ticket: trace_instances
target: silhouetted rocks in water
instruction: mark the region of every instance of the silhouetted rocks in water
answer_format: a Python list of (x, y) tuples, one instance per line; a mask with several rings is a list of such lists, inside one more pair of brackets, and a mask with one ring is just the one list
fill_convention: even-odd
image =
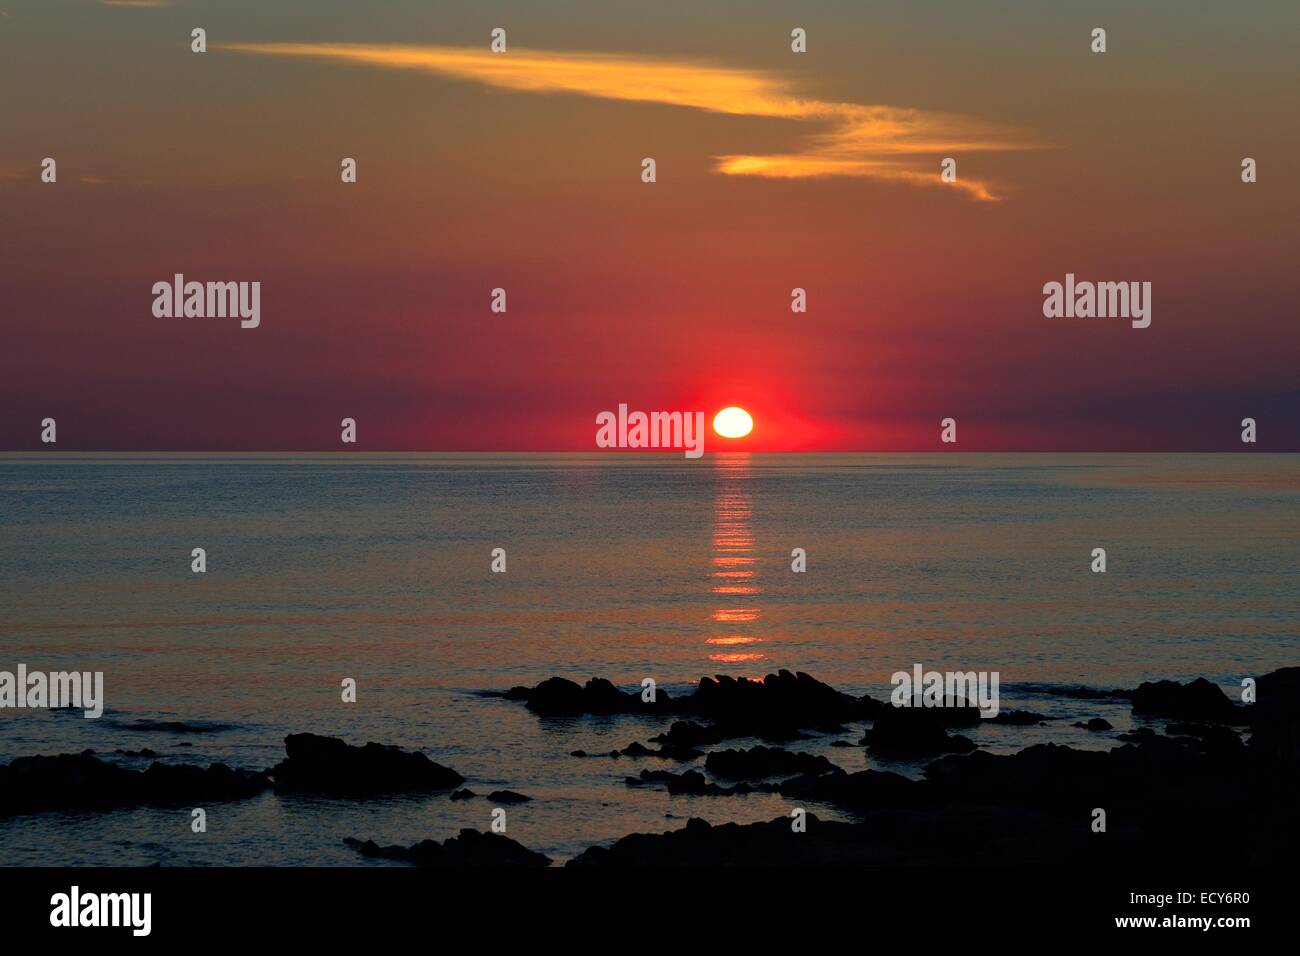
[(529, 802), (534, 798), (509, 790), (500, 790), (489, 793), (487, 798), (490, 802), (509, 804), (515, 804)]
[(451, 801), (457, 801), (473, 799), (479, 795), (470, 789), (466, 788), (457, 790), (450, 794)]
[(705, 762), (705, 769), (715, 776), (736, 779), (755, 779), (776, 776), (786, 776), (824, 773), (837, 768), (824, 756), (758, 746), (748, 750), (731, 749), (709, 753)]
[(1191, 721), (1208, 721), (1231, 724), (1248, 722), (1249, 718), (1244, 708), (1236, 707), (1220, 688), (1203, 678), (1185, 684), (1167, 680), (1143, 683), (1131, 694), (1133, 713)]
[(407, 847), (397, 846), (380, 846), (373, 841), (361, 841), (354, 838), (345, 838), (344, 843), (366, 857), (393, 860), (429, 867), (492, 866), (521, 866), (544, 867), (550, 865), (551, 860), (543, 854), (532, 851), (516, 841), (500, 834), (480, 832), (467, 828), (461, 830), (459, 835), (440, 843), (434, 840), (425, 840)]
[(142, 719), (131, 721), (113, 720), (112, 725), (120, 729), (129, 731), (186, 734), (218, 733), (233, 729), (233, 725), (218, 722), (204, 721), (163, 721)]
[(990, 718), (984, 718), (985, 722), (995, 724), (1017, 726), (1027, 726), (1040, 724), (1053, 720), (1052, 717), (1028, 711), (1015, 709), (1017, 710), (1002, 711)]
[(627, 757), (636, 758), (649, 757), (682, 761), (688, 761), (703, 756), (703, 752), (690, 747), (679, 746), (667, 744), (658, 749), (649, 748), (638, 742), (634, 742), (627, 747), (621, 750), (610, 751), (610, 756), (614, 758)]
[(743, 782), (734, 786), (723, 786), (708, 781), (700, 771), (692, 770), (679, 774), (668, 771), (646, 771), (640, 773), (639, 777), (627, 777), (624, 782), (629, 786), (642, 786), (662, 783), (670, 795), (711, 796), (742, 795), (760, 791), (772, 791), (772, 787), (754, 786)]
[(533, 688), (517, 687), (495, 696), (523, 702), (542, 717), (571, 717), (583, 715), (636, 714), (647, 716), (684, 715), (710, 720), (709, 740), (675, 739), (669, 742), (691, 747), (732, 737), (753, 736), (776, 741), (806, 739), (806, 729), (843, 732), (843, 723), (871, 718), (888, 706), (867, 696), (856, 698), (840, 692), (806, 674), (782, 670), (759, 681), (740, 680), (727, 676), (701, 679), (692, 695), (674, 699), (660, 688), (653, 703), (643, 702), (639, 693), (621, 691), (606, 679), (592, 679), (584, 686), (560, 677), (551, 677)]
[(551, 677), (531, 689), (520, 687), (513, 688), (504, 695), (509, 700), (523, 700), (529, 709), (543, 717), (572, 717), (586, 715), (639, 714), (657, 715), (670, 713), (671, 699), (665, 691), (657, 689), (654, 701), (643, 701), (640, 692), (623, 692), (605, 678), (592, 678), (584, 686), (565, 678)]
[(785, 781), (776, 788), (783, 796), (795, 800), (815, 800), (832, 804), (851, 811), (860, 811), (894, 807), (919, 807), (931, 802), (930, 792), (925, 785), (892, 772), (865, 770), (850, 774), (838, 768), (828, 773), (796, 777)]
[(465, 780), (454, 770), (436, 763), (424, 754), (371, 742), (362, 747), (352, 746), (339, 739), (304, 733), (288, 735), (285, 739), (287, 758), (271, 770), (277, 793), (317, 793), (350, 796), (370, 796), (387, 793), (426, 792), (454, 788)]
[(1098, 717), (1094, 717), (1085, 722), (1075, 722), (1072, 726), (1096, 732), (1113, 730), (1113, 725), (1108, 721), (1103, 718)]
[(804, 729), (841, 731), (843, 723), (869, 718), (887, 706), (869, 697), (856, 698), (838, 691), (802, 672), (794, 673), (782, 669), (760, 681), (740, 680), (726, 676), (701, 679), (694, 694), (679, 703), (689, 712), (712, 720), (716, 729), (728, 736), (751, 735), (774, 740), (802, 738)]
[(21, 757), (0, 768), (0, 816), (49, 810), (102, 810), (141, 805), (176, 805), (244, 799), (261, 793), (271, 785), (265, 773), (233, 769), (223, 764), (213, 764), (207, 767), (154, 763), (144, 770), (132, 770), (108, 763), (89, 753)]
[(714, 728), (705, 726), (696, 722), (687, 720), (679, 720), (673, 722), (668, 731), (650, 738), (650, 742), (659, 743), (663, 746), (691, 750), (703, 745), (717, 744), (724, 739), (722, 734)]
[(904, 759), (952, 753), (964, 753), (975, 749), (975, 744), (963, 735), (949, 735), (945, 729), (955, 717), (945, 708), (919, 708), (891, 707), (877, 716), (871, 729), (866, 732), (861, 741), (872, 752), (884, 757)]

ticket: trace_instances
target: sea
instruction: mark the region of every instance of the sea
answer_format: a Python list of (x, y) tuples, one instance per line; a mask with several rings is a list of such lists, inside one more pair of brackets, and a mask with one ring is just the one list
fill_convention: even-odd
[[(1005, 754), (1042, 741), (1107, 750), (1138, 723), (1123, 700), (1070, 697), (1068, 688), (1130, 689), (1143, 680), (1209, 678), (1237, 700), (1243, 681), (1300, 659), (1300, 455), (1226, 454), (708, 454), (696, 461), (677, 454), (0, 454), (0, 669), (103, 671), (106, 703), (100, 720), (72, 711), (0, 709), (0, 759), (93, 750), (104, 759), (141, 769), (153, 761), (269, 768), (284, 757), (284, 736), (304, 731), (419, 750), (460, 772), (479, 798), (452, 802), (445, 794), (362, 800), (273, 795), (206, 807), (207, 832), (192, 832), (190, 807), (36, 813), (0, 820), (0, 865), (376, 865), (343, 843), (348, 836), (404, 845), (491, 826), (491, 790), (511, 789), (533, 799), (507, 808), (507, 835), (559, 862), (629, 833), (675, 830), (693, 816), (716, 822), (769, 820), (790, 810), (778, 794), (690, 798), (625, 784), (641, 770), (696, 766), (607, 755), (666, 729), (666, 722), (626, 716), (541, 720), (518, 703), (483, 694), (560, 675), (580, 682), (602, 676), (631, 691), (648, 678), (675, 696), (710, 674), (756, 679), (780, 669), (805, 672), (845, 692), (888, 699), (896, 671), (996, 671), (1003, 709), (1026, 708), (1055, 719), (1030, 727), (984, 724), (966, 733), (983, 749)], [(870, 767), (919, 776), (921, 763), (879, 761), (858, 745), (861, 725), (792, 744), (853, 771)], [(1116, 727), (1105, 735), (1073, 726), (1098, 715)], [(346, 680), (356, 681), (356, 702), (342, 700)], [(833, 807), (812, 807), (819, 818), (843, 818)], [(207, 570), (192, 570), (201, 547)]]

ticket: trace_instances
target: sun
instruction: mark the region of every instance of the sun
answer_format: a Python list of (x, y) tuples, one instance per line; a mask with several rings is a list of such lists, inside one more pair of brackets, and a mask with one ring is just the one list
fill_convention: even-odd
[(735, 406), (730, 406), (719, 411), (713, 421), (713, 428), (718, 435), (725, 438), (741, 438), (749, 435), (753, 428), (753, 420), (749, 413), (742, 408)]

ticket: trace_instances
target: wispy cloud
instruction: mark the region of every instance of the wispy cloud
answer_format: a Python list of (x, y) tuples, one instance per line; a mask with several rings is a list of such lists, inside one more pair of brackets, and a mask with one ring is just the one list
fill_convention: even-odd
[(153, 8), (168, 7), (173, 5), (173, 0), (96, 0), (100, 5), (131, 7)]
[[(857, 176), (922, 185), (940, 185), (938, 158), (963, 152), (1033, 148), (1009, 132), (969, 118), (942, 112), (821, 100), (798, 95), (788, 80), (770, 73), (680, 61), (615, 54), (550, 52), (514, 49), (507, 53), (453, 47), (332, 43), (232, 43), (222, 48), (245, 53), (321, 59), (395, 69), (416, 70), (528, 93), (562, 93), (608, 99), (660, 103), (724, 114), (776, 118), (820, 125), (820, 131), (809, 133), (802, 148), (782, 155), (717, 155), (715, 169), (722, 174), (793, 178)], [(963, 176), (951, 185), (980, 201), (997, 200), (991, 184)]]

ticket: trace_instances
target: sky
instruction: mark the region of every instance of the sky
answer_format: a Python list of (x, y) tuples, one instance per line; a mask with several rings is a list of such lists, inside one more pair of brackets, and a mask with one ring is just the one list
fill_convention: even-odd
[[(356, 419), (359, 450), (594, 450), (598, 412), (749, 409), (756, 423), (749, 438), (706, 447), (819, 451), (1241, 451), (1241, 419), (1257, 419), (1259, 452), (1300, 449), (1300, 269), (1300, 94), (1294, 49), (1300, 6), (1291, 2), (818, 2), (346, 2), (342, 0), (0, 0), (0, 91), (0, 160), (0, 450), (41, 449), (41, 419), (56, 418), (59, 450), (308, 450), (340, 448), (340, 420)], [(179, 272), (189, 280), (261, 282), (261, 323), (255, 330), (228, 319), (155, 317), (153, 286)], [(1083, 280), (1151, 282), (1151, 323), (1043, 316), (1043, 286), (1070, 274)], [(957, 419), (958, 445), (940, 444), (940, 420)], [(190, 52), (192, 28), (207, 30), (207, 53)], [(342, 158), (357, 159), (357, 182), (340, 182)], [(1242, 158), (1257, 160), (1258, 182), (1241, 182)], [(790, 51), (792, 28), (807, 31), (807, 53)], [(1091, 52), (1093, 27), (1107, 29), (1107, 52)], [(940, 181), (943, 158), (957, 159), (957, 182)], [(806, 289), (807, 312), (791, 312), (791, 289)], [(43, 158), (57, 160), (57, 183), (41, 182)], [(493, 28), (506, 29), (506, 52), (488, 50)], [(506, 289), (507, 312), (490, 311), (492, 289)], [(643, 158), (656, 160), (656, 182), (642, 182)]]

